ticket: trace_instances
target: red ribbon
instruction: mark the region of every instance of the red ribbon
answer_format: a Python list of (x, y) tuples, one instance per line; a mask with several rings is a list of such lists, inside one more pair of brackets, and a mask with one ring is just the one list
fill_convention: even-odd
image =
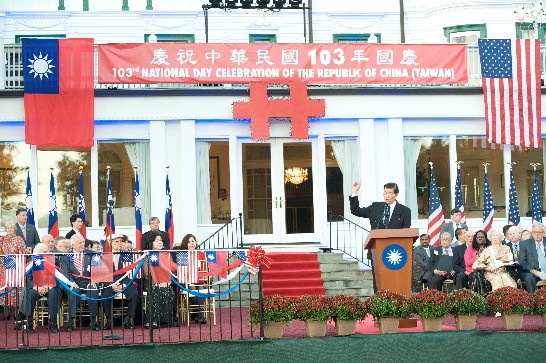
[(271, 260), (266, 256), (265, 257), (265, 252), (261, 246), (253, 246), (248, 250), (247, 255), (247, 263), (252, 265), (253, 266), (257, 269), (262, 265), (268, 268), (269, 268), (271, 264)]

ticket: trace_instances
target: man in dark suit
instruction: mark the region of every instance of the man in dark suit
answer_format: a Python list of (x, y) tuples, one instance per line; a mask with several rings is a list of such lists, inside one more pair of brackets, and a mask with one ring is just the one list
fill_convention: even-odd
[(429, 269), (433, 275), (429, 288), (441, 291), (443, 283), (446, 279), (452, 278), (456, 275), (453, 264), (453, 251), (451, 247), (451, 241), (452, 243), (451, 235), (447, 232), (445, 232), (440, 235), (440, 246), (435, 248), (429, 261)]
[[(20, 314), (23, 314), (28, 319), (27, 332), (33, 332), (33, 323), (32, 321), (36, 304), (39, 298), (43, 296), (47, 296), (47, 301), (49, 317), (49, 328), (51, 332), (58, 332), (57, 320), (58, 310), (58, 292), (56, 286), (50, 287), (34, 286), (33, 273), (28, 273), (26, 281), (27, 283), (25, 296), (22, 300), (20, 308)], [(49, 253), (49, 249), (47, 245), (40, 243), (34, 247), (34, 253), (37, 254)], [(19, 315), (17, 320), (21, 322), (21, 315)], [(17, 327), (21, 327), (19, 322)]]
[[(72, 248), (72, 253), (63, 256), (59, 256), (58, 260), (61, 271), (66, 278), (72, 282), (71, 290), (80, 295), (84, 294), (91, 298), (99, 298), (98, 289), (90, 283), (90, 280), (84, 277), (91, 277), (91, 258), (94, 252), (90, 250), (85, 249), (85, 238), (81, 235), (73, 235), (70, 240)], [(67, 323), (67, 331), (72, 331), (75, 326), (74, 321), (81, 298), (69, 291), (65, 291), (68, 296), (68, 301), (69, 319)], [(87, 300), (91, 317), (90, 326), (92, 330), (99, 330), (97, 318), (98, 312), (98, 300)], [(57, 240), (57, 244), (62, 246), (58, 246), (59, 250), (63, 249), (68, 240)]]
[[(396, 199), (399, 193), (399, 189), (396, 183), (388, 183), (384, 185), (383, 198), (384, 202), (374, 202), (371, 206), (360, 208), (357, 194), (360, 188), (360, 182), (357, 181), (353, 183), (352, 194), (349, 198), (351, 213), (356, 216), (370, 219), (371, 229), (394, 229), (409, 228), (411, 225), (411, 212), (409, 208), (397, 202)], [(367, 259), (371, 261), (374, 291), (376, 291), (376, 287), (375, 274), (371, 255), (371, 251), (368, 251)]]
[(25, 208), (18, 208), (16, 211), (16, 217), (17, 221), (16, 226), (16, 235), (22, 237), (25, 242), (27, 248), (33, 249), (36, 244), (40, 243), (40, 239), (37, 231), (34, 225), (27, 223), (28, 216)]
[(151, 237), (151, 231), (158, 231), (160, 234), (164, 243), (164, 249), (170, 248), (170, 240), (169, 235), (165, 232), (159, 230), (160, 220), (156, 217), (151, 217), (149, 220), (150, 231), (145, 232), (142, 236), (142, 249), (147, 250), (152, 249), (153, 240)]
[(416, 270), (416, 278), (419, 283), (424, 283), (428, 285), (431, 281), (432, 278), (432, 274), (429, 269), (429, 264), (428, 260), (432, 254), (432, 249), (429, 245), (430, 241), (430, 236), (427, 234), (421, 234), (420, 237), (420, 246), (415, 247), (413, 257), (415, 264)]
[[(505, 244), (510, 248), (514, 261), (518, 261), (519, 252), (521, 248), (520, 243), (520, 234), (518, 226), (511, 226), (506, 233), (508, 237), (508, 243)], [(505, 267), (507, 271), (516, 282), (519, 280), (524, 281), (524, 274), (522, 269), (519, 265), (513, 266), (507, 266)]]
[(451, 234), (452, 240), (456, 240), (455, 231), (459, 228), (463, 228), (464, 230), (468, 230), (468, 229), (467, 225), (461, 222), (462, 215), (460, 210), (457, 208), (455, 208), (451, 210), (451, 220), (444, 223), (441, 228), (440, 233), (441, 234), (445, 232), (447, 232)]
[(74, 214), (70, 217), (70, 221), (72, 228), (66, 235), (65, 238), (70, 239), (73, 235), (77, 234), (81, 234), (80, 230), (83, 225), (83, 221), (80, 215), (78, 214)]
[(409, 228), (411, 225), (411, 212), (409, 208), (397, 202), (396, 199), (399, 193), (399, 189), (396, 183), (388, 183), (384, 185), (383, 202), (374, 202), (371, 206), (360, 208), (357, 194), (360, 188), (360, 182), (356, 181), (353, 185), (352, 195), (349, 197), (351, 212), (353, 215), (369, 219), (370, 223), (371, 229), (394, 229)]
[(468, 276), (471, 272), (466, 271), (466, 266), (464, 256), (467, 248), (471, 248), (474, 235), (474, 231), (468, 230), (464, 234), (465, 243), (461, 245), (457, 246), (453, 248), (453, 267), (456, 274), (454, 277), (454, 282), (457, 289), (461, 289), (467, 286), (468, 280)]
[(544, 224), (535, 221), (532, 228), (532, 238), (528, 240), (520, 242), (520, 249), (518, 257), (519, 264), (520, 264), (523, 271), (525, 285), (527, 292), (532, 293), (536, 290), (537, 286), (536, 287), (537, 282), (546, 280), (546, 263), (545, 250), (546, 238), (544, 238)]
[[(140, 298), (138, 293), (134, 284), (127, 286), (130, 281), (130, 277), (125, 277), (120, 282), (112, 284), (112, 286), (102, 290), (102, 296), (106, 298), (114, 295), (122, 291), (126, 287), (123, 294), (127, 300), (128, 305), (127, 314), (125, 317), (123, 325), (126, 329), (133, 329), (133, 321)], [(107, 243), (111, 243), (112, 258), (114, 266), (113, 270), (115, 282), (124, 274), (116, 274), (117, 270), (123, 269), (123, 262), (120, 257), (123, 250), (123, 235), (119, 234), (114, 234), (108, 239)], [(105, 330), (110, 329), (112, 324), (111, 317), (113, 300), (110, 299), (105, 301), (103, 305), (107, 321), (103, 328)]]

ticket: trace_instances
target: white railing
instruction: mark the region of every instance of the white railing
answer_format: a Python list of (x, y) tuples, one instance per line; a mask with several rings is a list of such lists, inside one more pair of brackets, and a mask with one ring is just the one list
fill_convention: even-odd
[[(0, 89), (5, 89), (12, 90), (23, 89), (23, 71), (22, 48), (20, 44), (8, 44), (4, 46), (4, 77), (0, 76)], [(95, 67), (94, 72), (95, 82), (95, 89), (114, 89), (137, 88), (148, 88), (152, 89), (163, 88), (173, 89), (174, 88), (197, 88), (195, 87), (219, 88), (246, 87), (246, 85), (200, 84), (169, 83), (155, 84), (98, 84), (98, 51), (96, 45), (95, 52)], [(481, 79), (479, 57), (477, 45), (467, 45), (468, 83), (460, 85), (447, 87), (477, 87), (481, 86)], [(545, 64), (546, 45), (541, 48), (541, 63)], [(376, 87), (379, 85), (371, 85), (339, 85), (343, 87), (360, 87), (364, 86), (369, 87)], [(406, 87), (421, 87), (418, 85), (410, 85)], [(394, 86), (399, 87), (402, 85), (381, 85), (384, 86)], [(545, 74), (543, 70), (543, 80)], [(326, 87), (332, 87), (331, 84)]]

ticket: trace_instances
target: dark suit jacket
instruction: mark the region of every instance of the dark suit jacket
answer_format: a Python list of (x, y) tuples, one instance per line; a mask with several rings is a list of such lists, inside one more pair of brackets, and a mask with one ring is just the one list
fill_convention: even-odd
[[(357, 196), (349, 196), (351, 211), (353, 215), (365, 218), (369, 218), (371, 229), (387, 229), (384, 225), (382, 219), (386, 202), (374, 202), (369, 207), (360, 208), (358, 198)], [(388, 229), (393, 229), (410, 228), (411, 226), (411, 212), (409, 208), (397, 202), (395, 207), (391, 214), (390, 220), (388, 224)]]
[[(454, 226), (452, 221), (450, 218), (450, 220), (445, 222), (442, 226), (441, 228), (440, 235), (445, 232), (449, 232), (453, 238), (455, 236)], [(468, 228), (466, 224), (462, 223), (460, 223), (460, 228), (462, 228), (466, 230), (468, 230)]]
[(466, 243), (453, 248), (452, 247), (453, 255), (453, 267), (455, 272), (458, 273), (463, 273), (466, 271), (466, 267), (464, 257), (465, 252), (467, 248), (467, 247)]
[[(153, 241), (151, 239), (151, 231), (146, 231), (142, 236), (142, 249), (145, 250), (151, 250)], [(161, 235), (163, 243), (164, 248), (162, 249), (170, 249), (170, 240), (169, 236), (166, 232), (162, 231), (158, 231)]]
[(65, 236), (66, 239), (70, 239), (72, 236), (76, 234), (75, 230), (73, 229), (71, 229)]
[(26, 240), (25, 238), (22, 231), (20, 226), (19, 223), (15, 223), (16, 229), (16, 233), (15, 231), (16, 236), (20, 236), (25, 242), (26, 247), (30, 247), (34, 248), (36, 244), (40, 243), (40, 239), (37, 231), (34, 225), (28, 223), (27, 222), (25, 227), (26, 231)]
[[(438, 265), (443, 254), (443, 250), (440, 245), (439, 247), (434, 247), (431, 254), (431, 258), (429, 260), (429, 268), (430, 272), (434, 274), (434, 270), (438, 269)], [(455, 269), (452, 262), (452, 270), (455, 270)], [(449, 270), (445, 272), (449, 273), (451, 270)], [(453, 262), (453, 257), (451, 257), (451, 258)], [(452, 277), (454, 276), (449, 276)]]
[[(414, 260), (417, 268), (416, 275), (418, 281), (423, 279), (422, 278), (429, 269), (429, 257), (426, 252), (424, 247), (418, 246), (414, 249), (413, 256)], [(428, 247), (431, 257), (432, 255), (432, 247)]]
[[(70, 281), (75, 282), (81, 287), (85, 287), (91, 280), (77, 277), (79, 274), (79, 272), (72, 261), (71, 252), (65, 255), (59, 256), (58, 260), (61, 271), (66, 278)], [(89, 277), (91, 276), (91, 258), (94, 251), (87, 249), (83, 250), (84, 256), (84, 260), (83, 271), (82, 276)]]
[[(529, 272), (533, 269), (541, 271), (539, 266), (538, 255), (536, 249), (536, 243), (532, 237), (531, 239), (524, 241), (520, 241), (520, 248), (518, 258), (519, 264), (520, 262), (521, 267), (524, 272)], [(543, 246), (546, 242), (546, 238), (543, 238), (542, 242)]]

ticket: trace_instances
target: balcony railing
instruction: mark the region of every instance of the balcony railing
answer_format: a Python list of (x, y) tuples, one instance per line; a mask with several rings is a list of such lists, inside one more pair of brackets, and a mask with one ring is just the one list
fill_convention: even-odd
[[(4, 63), (5, 67), (4, 82), (0, 82), (0, 89), (14, 90), (23, 89), (23, 75), (22, 48), (20, 44), (8, 44), (4, 46)], [(94, 78), (95, 89), (106, 89), (139, 88), (160, 89), (164, 88), (171, 89), (181, 88), (212, 87), (219, 88), (247, 87), (246, 83), (242, 85), (222, 84), (195, 84), (175, 83), (145, 84), (98, 84), (98, 49), (95, 45)], [(460, 85), (450, 85), (445, 87), (477, 87), (481, 86), (481, 78), (479, 56), (477, 45), (467, 45), (468, 83)], [(546, 45), (541, 48), (541, 63), (545, 64)], [(377, 87), (378, 85), (365, 84), (367, 85), (352, 85), (343, 87)], [(419, 87), (419, 85), (404, 85), (408, 87)], [(403, 85), (388, 85), (398, 87)], [(326, 86), (331, 88), (331, 85)]]

